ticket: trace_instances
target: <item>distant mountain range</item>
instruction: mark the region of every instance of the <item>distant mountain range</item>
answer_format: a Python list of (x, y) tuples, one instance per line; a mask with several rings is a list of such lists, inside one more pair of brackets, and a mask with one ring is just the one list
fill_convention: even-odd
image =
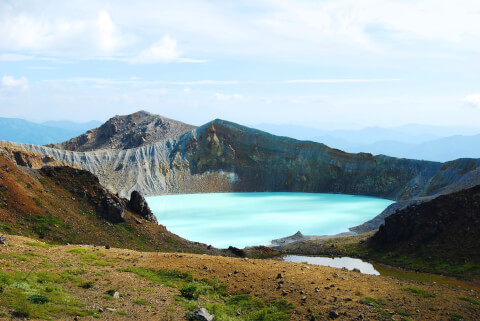
[(9, 141), (42, 145), (64, 141), (77, 136), (89, 130), (99, 126), (102, 123), (98, 121), (92, 121), (85, 123), (78, 123), (67, 121), (51, 121), (41, 124), (15, 118), (0, 118), (0, 140), (5, 140)]
[(480, 129), (434, 126), (414, 125), (407, 125), (391, 128), (372, 127), (356, 130), (324, 130), (316, 128), (292, 125), (260, 124), (252, 127), (278, 135), (290, 137), (302, 140), (308, 140), (323, 143), (330, 147), (353, 153), (364, 152), (376, 155), (380, 154), (402, 158), (419, 159), (443, 162), (460, 158), (480, 158), (480, 149), (474, 147), (480, 145)]

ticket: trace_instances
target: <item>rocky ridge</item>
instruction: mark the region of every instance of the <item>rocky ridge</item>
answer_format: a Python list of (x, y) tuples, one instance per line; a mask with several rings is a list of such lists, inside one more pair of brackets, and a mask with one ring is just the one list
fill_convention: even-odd
[(130, 149), (158, 142), (173, 137), (179, 136), (196, 128), (197, 127), (187, 124), (158, 115), (155, 115), (145, 111), (140, 111), (129, 115), (121, 116), (116, 116), (110, 119), (101, 126), (72, 139), (61, 143), (47, 145), (50, 147), (73, 151), (88, 151), (106, 149)]
[[(375, 156), (363, 153), (351, 154), (330, 148), (322, 144), (276, 136), (260, 131), (222, 120), (215, 120), (182, 135), (141, 147), (121, 150), (98, 150), (87, 152), (75, 152), (35, 145), (2, 142), (0, 149), (15, 159), (17, 164), (33, 168), (40, 168), (46, 164), (77, 167), (94, 173), (103, 185), (124, 197), (136, 190), (147, 196), (176, 193), (226, 192), (233, 191), (282, 191), (339, 193), (376, 196), (399, 201), (419, 201), (473, 186), (480, 182), (480, 159), (461, 159), (445, 163), (403, 159), (379, 155)], [(367, 227), (369, 229), (378, 227), (384, 221), (381, 217)], [(391, 206), (389, 214), (398, 208)]]

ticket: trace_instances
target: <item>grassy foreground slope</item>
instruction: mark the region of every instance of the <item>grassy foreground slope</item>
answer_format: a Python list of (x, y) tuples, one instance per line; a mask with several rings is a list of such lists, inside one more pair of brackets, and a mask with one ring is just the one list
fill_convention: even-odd
[(63, 243), (86, 244), (127, 248), (148, 251), (158, 250), (167, 251), (185, 251), (202, 253), (209, 251), (204, 244), (200, 244), (188, 241), (168, 231), (164, 226), (155, 224), (143, 219), (138, 215), (125, 208), (125, 222), (113, 224), (97, 215), (95, 209), (100, 195), (109, 194), (98, 182), (95, 176), (83, 171), (66, 167), (56, 172), (55, 176), (47, 176), (43, 170), (35, 170), (15, 165), (7, 158), (0, 154), (0, 234), (12, 234), (29, 236), (46, 240), (56, 243)]
[(114, 320), (186, 320), (190, 311), (202, 306), (215, 315), (215, 320), (326, 320), (334, 317), (339, 320), (369, 319), (375, 320), (477, 320), (480, 315), (480, 297), (478, 289), (466, 288), (459, 286), (401, 280), (392, 278), (367, 275), (339, 269), (271, 260), (261, 260), (178, 253), (140, 252), (124, 249), (98, 247), (85, 245), (53, 245), (25, 237), (8, 235), (7, 246), (0, 246), (0, 319), (7, 319), (11, 317), (49, 319), (71, 319), (75, 316), (86, 320), (96, 318)]

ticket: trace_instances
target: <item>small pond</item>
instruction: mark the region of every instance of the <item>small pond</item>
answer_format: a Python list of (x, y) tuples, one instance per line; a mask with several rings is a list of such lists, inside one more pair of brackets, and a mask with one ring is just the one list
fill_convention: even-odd
[(288, 262), (303, 263), (326, 266), (337, 268), (346, 268), (349, 270), (357, 269), (361, 271), (360, 272), (365, 274), (380, 275), (380, 273), (376, 270), (372, 264), (365, 262), (360, 259), (347, 257), (338, 257), (334, 258), (324, 257), (298, 256), (300, 255), (288, 255), (283, 257), (283, 260)]

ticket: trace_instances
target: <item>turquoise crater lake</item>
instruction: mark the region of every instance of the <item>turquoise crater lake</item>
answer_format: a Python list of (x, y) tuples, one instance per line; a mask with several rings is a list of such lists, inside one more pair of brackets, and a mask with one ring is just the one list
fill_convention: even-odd
[(349, 227), (355, 226), (373, 218), (393, 202), (388, 200), (371, 197), (335, 194), (305, 193), (225, 193), (169, 195), (150, 197), (145, 198), (161, 225), (165, 225), (169, 230), (178, 235), (189, 240), (201, 242), (221, 248), (232, 246), (241, 248), (254, 245), (268, 245), (271, 240), (291, 235), (299, 230), (306, 235), (321, 235), (341, 233), (347, 231)]

